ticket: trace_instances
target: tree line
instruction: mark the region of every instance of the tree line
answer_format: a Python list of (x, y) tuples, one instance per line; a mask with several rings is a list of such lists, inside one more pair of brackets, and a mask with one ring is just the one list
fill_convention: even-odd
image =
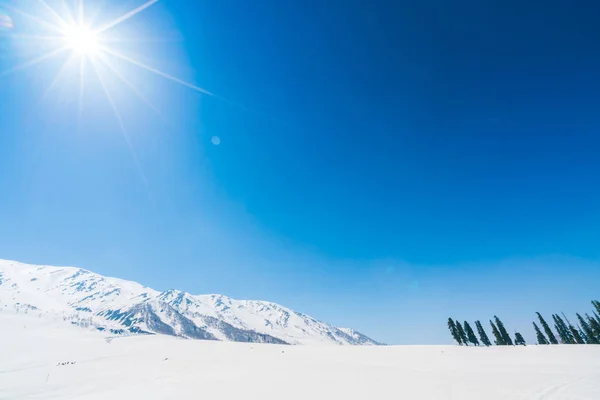
[[(565, 315), (552, 314), (554, 332), (539, 312), (535, 312), (542, 330), (534, 320), (533, 325), (536, 335), (537, 343), (541, 345), (558, 344), (600, 344), (600, 302), (593, 300), (592, 304), (594, 308), (591, 316), (585, 312), (585, 318), (580, 314), (576, 312), (577, 322), (574, 326)], [(468, 321), (461, 322), (448, 317), (448, 327), (453, 338), (459, 345), (491, 346), (492, 344), (481, 322), (475, 321), (477, 336)], [(515, 331), (513, 340), (500, 319), (495, 315), (490, 322), (495, 345), (503, 346), (508, 345), (527, 345), (521, 333)]]

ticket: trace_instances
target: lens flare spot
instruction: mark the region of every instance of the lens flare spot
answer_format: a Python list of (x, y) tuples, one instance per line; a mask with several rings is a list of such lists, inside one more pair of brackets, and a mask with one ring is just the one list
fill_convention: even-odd
[(222, 142), (221, 141), (220, 137), (216, 136), (213, 136), (211, 140), (211, 141), (214, 145), (218, 145)]
[(7, 15), (3, 14), (0, 11), (0, 30), (8, 30), (13, 28), (14, 26), (12, 19)]

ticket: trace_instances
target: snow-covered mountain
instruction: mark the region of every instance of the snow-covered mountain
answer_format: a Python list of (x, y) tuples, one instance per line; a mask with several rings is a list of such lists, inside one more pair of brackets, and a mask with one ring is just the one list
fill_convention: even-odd
[(25, 313), (36, 313), (43, 317), (60, 318), (77, 325), (94, 328), (114, 334), (163, 334), (196, 339), (284, 344), (314, 344), (375, 345), (379, 343), (352, 329), (335, 327), (306, 315), (270, 302), (232, 299), (222, 295), (194, 295), (176, 290), (160, 292), (135, 282), (102, 276), (80, 268), (30, 265), (11, 261), (0, 260), (0, 312), (16, 311)]

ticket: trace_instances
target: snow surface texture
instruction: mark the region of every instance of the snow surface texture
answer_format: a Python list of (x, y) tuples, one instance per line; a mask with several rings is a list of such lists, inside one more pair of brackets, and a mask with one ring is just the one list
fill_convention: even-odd
[(139, 335), (109, 339), (101, 333), (30, 315), (0, 313), (0, 341), (3, 345), (0, 357), (0, 399), (118, 400), (144, 399), (303, 400), (337, 399), (352, 400), (379, 399), (442, 400), (600, 400), (600, 346), (586, 345), (529, 346), (525, 347), (391, 346), (293, 346), (185, 340), (172, 336), (156, 335)]
[(176, 290), (160, 292), (131, 281), (105, 277), (80, 268), (40, 266), (0, 260), (0, 313), (26, 313), (50, 319), (60, 319), (82, 327), (101, 330), (107, 335), (160, 334), (195, 339), (278, 344), (315, 344), (374, 345), (381, 344), (358, 332), (347, 328), (338, 328), (274, 303), (262, 301), (235, 300), (222, 295), (194, 295)]

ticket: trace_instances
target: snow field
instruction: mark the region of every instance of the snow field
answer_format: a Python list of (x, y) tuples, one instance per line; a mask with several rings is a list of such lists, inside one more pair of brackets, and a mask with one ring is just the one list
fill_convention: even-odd
[[(160, 335), (124, 337), (108, 339), (100, 333), (72, 326), (60, 321), (53, 321), (22, 315), (0, 315), (0, 340), (3, 344), (0, 359), (0, 399), (192, 399), (284, 399), (288, 400), (329, 399), (359, 400), (372, 399), (538, 400), (545, 399), (600, 400), (600, 346), (547, 346), (468, 348), (453, 346), (380, 346), (362, 347), (338, 346), (292, 346), (189, 340)], [(60, 365), (61, 361), (75, 364)]]

